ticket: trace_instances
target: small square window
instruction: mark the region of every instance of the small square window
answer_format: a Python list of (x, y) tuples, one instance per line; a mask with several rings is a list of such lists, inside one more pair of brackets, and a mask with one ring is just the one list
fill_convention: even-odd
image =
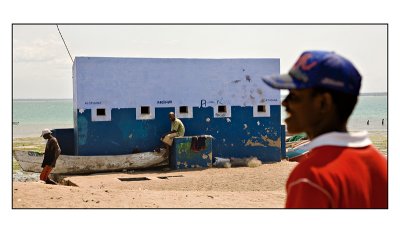
[(150, 114), (150, 107), (148, 106), (142, 106), (141, 109), (141, 114)]
[(106, 112), (104, 108), (100, 108), (102, 109), (96, 109), (96, 112), (97, 116), (106, 116)]
[(226, 106), (224, 105), (220, 105), (222, 106), (218, 106), (218, 113), (226, 113), (227, 111)]
[(188, 112), (188, 106), (180, 106), (179, 109), (179, 113), (182, 113), (187, 114)]
[(262, 113), (266, 112), (266, 106), (264, 105), (258, 105), (257, 108), (258, 113), (259, 112), (264, 112)]

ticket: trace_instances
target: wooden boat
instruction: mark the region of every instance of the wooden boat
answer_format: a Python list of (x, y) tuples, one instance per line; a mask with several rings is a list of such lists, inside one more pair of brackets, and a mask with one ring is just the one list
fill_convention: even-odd
[[(60, 155), (52, 172), (58, 174), (87, 174), (99, 172), (117, 171), (137, 169), (147, 168), (159, 166), (167, 164), (166, 150), (162, 148), (160, 152), (149, 152), (120, 155), (106, 155), (86, 156), (64, 155)], [(32, 172), (41, 172), (42, 170), (41, 166), (43, 159), (43, 154), (31, 151), (21, 151), (15, 150), (13, 154), (15, 158), (20, 165), (22, 170)]]
[(286, 159), (290, 161), (294, 161), (298, 162), (302, 159), (306, 158), (307, 155), (309, 151), (308, 146), (308, 144), (311, 142), (308, 140), (299, 140), (301, 141), (297, 141), (289, 143), (287, 141), (286, 146)]

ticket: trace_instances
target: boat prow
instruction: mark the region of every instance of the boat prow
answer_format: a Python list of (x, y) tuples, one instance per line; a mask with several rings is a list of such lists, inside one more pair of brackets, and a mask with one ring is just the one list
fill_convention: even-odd
[[(162, 148), (160, 152), (148, 152), (120, 155), (98, 155), (88, 156), (66, 155), (60, 155), (52, 172), (52, 173), (63, 174), (87, 174), (99, 172), (117, 171), (148, 168), (165, 165), (167, 160), (166, 150)], [(22, 170), (32, 172), (41, 172), (42, 170), (41, 166), (43, 159), (43, 154), (31, 151), (18, 151), (13, 151), (13, 153), (15, 158), (20, 165)]]
[(287, 143), (286, 156), (287, 160), (292, 161), (300, 162), (302, 159), (306, 158), (309, 151), (309, 145), (310, 141), (308, 140), (300, 140), (302, 141), (297, 141), (290, 144)]

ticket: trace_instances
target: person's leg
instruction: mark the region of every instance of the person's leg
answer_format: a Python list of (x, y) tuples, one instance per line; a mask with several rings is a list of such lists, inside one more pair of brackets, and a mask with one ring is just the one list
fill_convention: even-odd
[(57, 184), (57, 183), (49, 178), (49, 176), (53, 168), (54, 167), (52, 167), (48, 165), (46, 165), (41, 174), (41, 175), (40, 179), (44, 181), (45, 181), (46, 184)]
[(168, 145), (166, 145), (166, 150), (165, 157), (170, 157), (170, 155), (171, 147)]
[(45, 181), (47, 180), (48, 176), (50, 173), (52, 169), (52, 167), (47, 165), (42, 169), (42, 171), (40, 175), (40, 180)]

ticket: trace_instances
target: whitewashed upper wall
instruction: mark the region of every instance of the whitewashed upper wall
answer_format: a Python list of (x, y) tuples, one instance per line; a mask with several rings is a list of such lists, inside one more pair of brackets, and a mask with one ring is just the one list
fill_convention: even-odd
[(184, 59), (150, 58), (110, 58), (88, 57), (76, 57), (74, 64), (74, 107), (81, 109), (87, 109), (101, 106), (108, 108), (131, 108), (140, 106), (163, 107), (183, 106), (200, 107), (202, 100), (206, 100), (207, 106), (225, 105), (232, 106), (253, 106), (258, 104), (275, 105), (280, 105), (280, 92), (267, 86), (262, 82), (261, 77), (279, 73), (279, 59)]

